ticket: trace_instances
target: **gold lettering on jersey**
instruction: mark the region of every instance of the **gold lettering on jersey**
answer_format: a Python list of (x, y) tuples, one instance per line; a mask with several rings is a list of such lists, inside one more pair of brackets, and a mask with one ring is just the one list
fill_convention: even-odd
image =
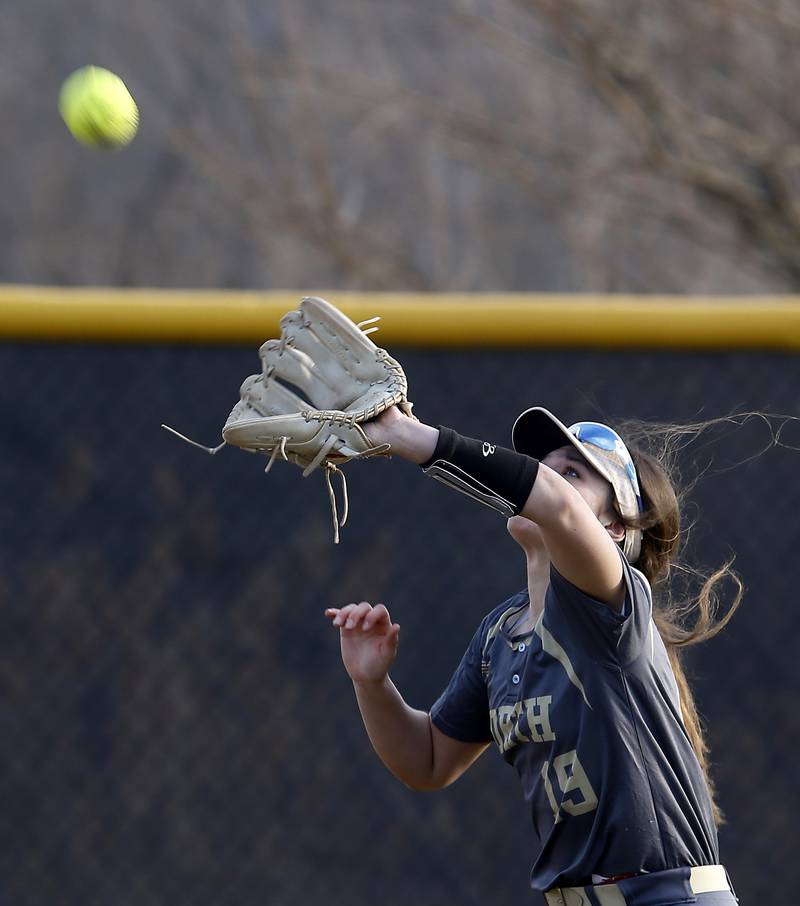
[(537, 742), (553, 741), (556, 737), (551, 728), (549, 717), (549, 708), (553, 696), (541, 696), (536, 698), (524, 700), (526, 717), (532, 741)]
[(551, 808), (554, 814), (554, 824), (558, 824), (561, 820), (560, 808), (555, 796), (548, 772), (549, 764), (546, 760), (541, 768), (541, 774), (546, 795), (548, 799)]
[(519, 730), (519, 718), (523, 705), (522, 701), (510, 706), (502, 706), (490, 712), (490, 718), (492, 734), (501, 751), (506, 751), (521, 742), (531, 741)]
[(547, 695), (519, 701), (512, 705), (504, 705), (490, 711), (490, 725), (493, 738), (500, 751), (505, 752), (521, 743), (530, 742), (548, 742), (556, 739), (550, 723), (549, 712), (552, 696)]
[(576, 750), (571, 751), (554, 757), (552, 765), (558, 786), (562, 794), (561, 802), (557, 802), (549, 775), (549, 762), (544, 762), (541, 772), (546, 796), (553, 811), (555, 824), (559, 823), (562, 817), (562, 811), (570, 815), (582, 815), (597, 808), (598, 799), (579, 759)]
[[(573, 751), (554, 757), (553, 764), (559, 785), (566, 796), (561, 803), (563, 810), (572, 815), (579, 815), (594, 810), (598, 804), (598, 799), (585, 772), (578, 758), (577, 753)], [(579, 799), (566, 797), (573, 791), (579, 794)]]

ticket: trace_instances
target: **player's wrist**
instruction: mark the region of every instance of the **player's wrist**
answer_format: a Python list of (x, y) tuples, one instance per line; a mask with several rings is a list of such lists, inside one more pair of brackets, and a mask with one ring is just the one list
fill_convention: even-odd
[(370, 442), (376, 446), (389, 444), (388, 454), (398, 456), (419, 465), (430, 458), (436, 446), (439, 435), (438, 429), (425, 424), (400, 412), (394, 406), (377, 418), (362, 425)]
[(422, 422), (407, 417), (403, 417), (395, 423), (393, 431), (393, 440), (390, 440), (390, 452), (418, 465), (428, 460), (435, 450), (439, 437), (439, 430)]
[(360, 676), (351, 678), (354, 688), (359, 698), (372, 698), (384, 696), (390, 687), (390, 683), (388, 671), (379, 677), (372, 677)]

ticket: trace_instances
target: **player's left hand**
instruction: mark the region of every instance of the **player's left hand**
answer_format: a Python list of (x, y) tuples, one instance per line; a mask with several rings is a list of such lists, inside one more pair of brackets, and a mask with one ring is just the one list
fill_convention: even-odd
[(414, 416), (406, 414), (397, 406), (393, 406), (376, 417), (364, 423), (362, 427), (370, 441), (376, 446), (381, 446), (387, 443), (391, 445), (395, 440), (398, 432), (402, 430), (403, 424), (409, 420), (416, 420)]
[(333, 626), (339, 628), (342, 658), (348, 674), (354, 683), (379, 683), (385, 680), (397, 653), (400, 627), (398, 623), (393, 623), (386, 607), (382, 603), (373, 607), (370, 603), (363, 601), (357, 604), (353, 603), (341, 608), (327, 608), (324, 615), (329, 618)]

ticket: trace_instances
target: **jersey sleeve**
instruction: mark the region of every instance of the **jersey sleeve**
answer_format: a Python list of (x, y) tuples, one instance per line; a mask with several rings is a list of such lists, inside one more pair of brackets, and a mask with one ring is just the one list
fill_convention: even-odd
[(593, 598), (575, 586), (560, 574), (551, 563), (550, 586), (547, 593), (548, 603), (552, 602), (553, 618), (560, 623), (567, 622), (570, 634), (597, 659), (608, 660), (625, 665), (637, 659), (645, 644), (649, 645), (652, 628), (652, 595), (648, 581), (642, 573), (631, 567), (624, 555), (620, 552), (626, 589), (624, 602), (620, 612), (616, 612), (606, 604)]
[(490, 742), (492, 738), (490, 728), (488, 697), (486, 683), (481, 670), (483, 648), (489, 620), (485, 619), (475, 634), (447, 686), (430, 709), (431, 722), (445, 735), (463, 742)]

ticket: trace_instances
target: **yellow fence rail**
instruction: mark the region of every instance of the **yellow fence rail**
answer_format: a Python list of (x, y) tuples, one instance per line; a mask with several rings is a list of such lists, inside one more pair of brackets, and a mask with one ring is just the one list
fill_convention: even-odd
[[(503, 347), (524, 346), (620, 348), (748, 349), (800, 350), (800, 296), (701, 297), (597, 295), (356, 293), (332, 291), (307, 292), (324, 296), (357, 321), (381, 315), (379, 344), (454, 347)], [(0, 286), (0, 339), (157, 343), (258, 343), (277, 334), (280, 316), (297, 306), (303, 291), (232, 291), (78, 288), (10, 285)]]

